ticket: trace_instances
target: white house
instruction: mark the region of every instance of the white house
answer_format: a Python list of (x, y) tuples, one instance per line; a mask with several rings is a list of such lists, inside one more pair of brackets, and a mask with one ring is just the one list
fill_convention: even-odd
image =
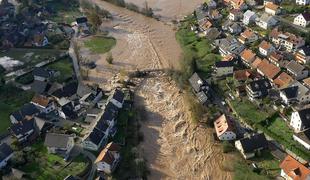
[(233, 68), (234, 70), (233, 62), (229, 61), (218, 61), (220, 62), (216, 62), (215, 65), (216, 76), (218, 76), (219, 77), (233, 74)]
[(14, 153), (13, 151), (8, 144), (4, 143), (3, 142), (0, 146), (0, 169), (1, 169), (6, 166), (11, 157), (15, 154)]
[(72, 135), (62, 134), (51, 133), (47, 133), (46, 136), (44, 144), (47, 148), (49, 153), (62, 155), (63, 156), (65, 157), (69, 155), (71, 151), (74, 146), (74, 138)]
[(214, 121), (214, 125), (216, 132), (218, 138), (223, 141), (227, 141), (236, 139), (235, 127), (234, 122), (231, 118), (225, 116), (227, 115), (223, 114), (218, 119)]
[(275, 49), (272, 45), (272, 44), (264, 40), (264, 41), (261, 42), (259, 46), (259, 50), (260, 54), (264, 56), (268, 56), (271, 52), (275, 50)]
[(308, 108), (301, 110), (292, 112), (291, 116), (290, 125), (295, 131), (295, 132), (299, 132), (304, 130), (308, 128), (310, 128), (310, 108)]
[(310, 4), (310, 0), (296, 0), (296, 4), (299, 5), (306, 6), (304, 5), (309, 5)]
[(237, 21), (240, 20), (243, 16), (242, 12), (238, 9), (232, 9), (231, 11), (230, 9), (229, 18), (228, 16), (229, 20), (233, 21)]
[(239, 42), (241, 42), (243, 44), (252, 43), (258, 40), (258, 36), (254, 31), (250, 29), (246, 29), (245, 31), (241, 33), (239, 39), (238, 37)]
[(294, 24), (299, 26), (306, 27), (310, 24), (310, 13), (304, 13), (300, 14), (294, 18)]
[(303, 64), (308, 64), (310, 61), (310, 47), (308, 46), (304, 46), (299, 49), (298, 50), (295, 54), (295, 59), (298, 63)]
[(49, 98), (42, 95), (35, 95), (31, 101), (31, 103), (35, 105), (40, 111), (41, 112), (48, 113), (55, 110), (56, 108), (55, 103)]
[(269, 37), (272, 41), (272, 42), (278, 46), (285, 48), (286, 51), (290, 52), (295, 51), (299, 48), (305, 45), (305, 41), (303, 37), (297, 36), (294, 34), (286, 32), (282, 32), (277, 29), (279, 28), (275, 28), (270, 32)]
[(86, 137), (82, 142), (82, 144), (83, 148), (94, 151), (98, 151), (106, 142), (106, 135), (101, 131), (96, 128), (94, 128), (92, 132), (87, 136)]
[(256, 153), (268, 147), (268, 143), (263, 133), (259, 134), (257, 134), (246, 137), (237, 141), (235, 141), (235, 146), (238, 151), (239, 149), (239, 151), (245, 159), (248, 159), (254, 157)]
[(305, 104), (309, 102), (310, 102), (310, 93), (309, 88), (305, 86), (298, 81), (295, 80), (289, 87), (285, 88), (280, 91), (280, 97), (284, 103), (288, 105), (294, 103)]
[(111, 96), (109, 101), (113, 103), (113, 104), (119, 108), (122, 108), (124, 101), (124, 94), (121, 90), (117, 89), (115, 89), (115, 90), (112, 96)]
[(299, 143), (303, 146), (308, 150), (310, 150), (310, 129), (308, 129), (301, 132), (297, 133), (296, 133), (293, 135), (293, 139)]
[(257, 15), (255, 14), (256, 13), (250, 10), (247, 10), (243, 15), (243, 22), (245, 25), (249, 25), (250, 23), (254, 23), (257, 17)]
[(110, 174), (114, 171), (117, 166), (120, 159), (120, 146), (115, 143), (111, 142), (101, 151), (101, 152), (98, 156), (94, 163), (95, 163), (97, 167), (97, 171), (107, 173), (105, 174)]
[(276, 25), (277, 24), (277, 20), (272, 17), (274, 16), (269, 15), (266, 13), (265, 13), (257, 20), (256, 24), (260, 27), (264, 29), (267, 29), (272, 27)]

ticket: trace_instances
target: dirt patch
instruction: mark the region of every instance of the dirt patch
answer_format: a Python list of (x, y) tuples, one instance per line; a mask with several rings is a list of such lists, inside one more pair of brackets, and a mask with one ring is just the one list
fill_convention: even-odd
[(222, 153), (222, 149), (220, 145), (214, 142), (212, 135), (213, 130), (206, 128), (193, 125), (188, 116), (187, 111), (184, 106), (182, 95), (176, 87), (176, 85), (169, 77), (159, 77), (151, 79), (146, 79), (141, 85), (136, 94), (136, 106), (141, 106), (145, 107), (145, 119), (141, 126), (141, 130), (144, 135), (144, 142), (139, 146), (146, 159), (151, 172), (150, 179), (231, 179), (231, 172), (224, 171), (225, 165), (231, 158), (230, 156)]

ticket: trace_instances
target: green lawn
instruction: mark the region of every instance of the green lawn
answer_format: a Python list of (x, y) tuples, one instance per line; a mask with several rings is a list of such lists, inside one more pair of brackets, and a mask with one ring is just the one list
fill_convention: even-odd
[(245, 98), (241, 100), (243, 101), (235, 100), (231, 101), (231, 104), (240, 117), (242, 117), (245, 121), (251, 125), (257, 124), (258, 123), (264, 120), (271, 115), (267, 113), (266, 112), (261, 110), (255, 105), (250, 101), (247, 99)]
[(254, 173), (252, 169), (251, 168), (249, 163), (248, 165), (246, 161), (242, 159), (238, 160), (234, 161), (236, 162), (232, 162), (232, 164), (234, 168), (234, 172), (233, 179), (236, 180), (263, 180), (270, 179), (267, 176), (259, 174), (255, 172)]
[(260, 173), (264, 173), (264, 174), (272, 179), (276, 179), (274, 178), (279, 175), (280, 171), (279, 165), (280, 163), (280, 161), (274, 158), (272, 154), (268, 151), (263, 151), (261, 155), (259, 157), (255, 157), (255, 158), (251, 160), (257, 164), (258, 168), (262, 169), (262, 172)]
[(108, 52), (116, 45), (116, 39), (112, 37), (92, 37), (92, 38), (84, 43), (87, 48), (89, 48), (92, 52), (96, 53), (101, 54)]
[(306, 160), (310, 160), (310, 155), (308, 151), (297, 142), (293, 140), (293, 130), (291, 130), (283, 119), (277, 116), (274, 116), (268, 120), (260, 123), (259, 128), (263, 130), (266, 134), (270, 136), (274, 139), (276, 140), (286, 148), (290, 150), (300, 156)]
[[(72, 1), (74, 3), (68, 3), (70, 4), (66, 5), (60, 1), (50, 1), (52, 2), (48, 2), (47, 6), (50, 6), (56, 13), (56, 15), (54, 15), (51, 17), (50, 18), (51, 20), (60, 23), (66, 23), (70, 24), (75, 21), (76, 18), (79, 17), (83, 16), (83, 12), (82, 14), (79, 9), (79, 4)], [(69, 2), (71, 2), (70, 1), (66, 1)]]
[(71, 58), (67, 57), (59, 60), (46, 66), (47, 68), (61, 72), (60, 73), (60, 74), (55, 80), (60, 83), (66, 82), (67, 81), (71, 78), (74, 73), (73, 66)]
[[(76, 175), (80, 173), (87, 167), (88, 163), (87, 159), (81, 155), (78, 156), (73, 159), (72, 162), (65, 162), (62, 157), (52, 154), (48, 154), (47, 150), (42, 141), (39, 142), (33, 145), (31, 151), (27, 152), (26, 156), (28, 163), (22, 167), (21, 166), (21, 170), (25, 172), (30, 174), (33, 179), (41, 180), (52, 179), (50, 180), (63, 179), (69, 175)], [(31, 159), (27, 157), (31, 155)]]
[(33, 93), (24, 91), (12, 85), (3, 85), (5, 86), (0, 86), (0, 120), (1, 124), (0, 129), (0, 133), (6, 132), (8, 127), (10, 126), (10, 122), (9, 115), (13, 112), (17, 110), (24, 104), (28, 102), (32, 99), (33, 95)]

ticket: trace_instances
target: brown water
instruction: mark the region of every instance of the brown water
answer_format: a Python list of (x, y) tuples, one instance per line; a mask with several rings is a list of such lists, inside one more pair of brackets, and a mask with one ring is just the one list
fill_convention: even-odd
[(148, 6), (152, 8), (155, 14), (156, 15), (160, 15), (162, 20), (165, 20), (180, 19), (184, 16), (189, 14), (192, 13), (195, 8), (200, 4), (206, 1), (204, 0), (125, 0), (126, 2), (133, 3), (139, 6), (140, 7), (145, 7), (146, 1), (148, 5)]

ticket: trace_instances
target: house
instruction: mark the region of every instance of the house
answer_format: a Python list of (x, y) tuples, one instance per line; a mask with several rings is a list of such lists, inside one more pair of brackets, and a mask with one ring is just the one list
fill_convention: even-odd
[(74, 138), (72, 135), (62, 134), (51, 133), (47, 133), (46, 135), (44, 144), (47, 148), (48, 152), (54, 154), (58, 154), (64, 157), (68, 157), (71, 151), (74, 146)]
[(306, 27), (310, 24), (310, 13), (302, 13), (300, 14), (294, 18), (294, 24), (299, 26)]
[(262, 14), (260, 18), (259, 17), (256, 23), (258, 26), (262, 28), (267, 30), (268, 29), (273, 27), (277, 24), (277, 20), (272, 16), (267, 14), (268, 13), (263, 13), (265, 14)]
[(286, 68), (289, 74), (290, 73), (296, 80), (300, 80), (305, 78), (308, 77), (308, 71), (304, 66), (299, 64), (295, 61), (290, 61), (286, 66)]
[(273, 43), (280, 47), (284, 48), (286, 51), (290, 52), (295, 51), (299, 48), (305, 45), (305, 42), (303, 38), (287, 32), (282, 32), (277, 29), (279, 28), (275, 28), (269, 33), (269, 37)]
[(212, 41), (218, 38), (221, 34), (221, 32), (216, 28), (210, 28), (206, 30), (205, 33), (207, 39), (211, 41)]
[(212, 25), (212, 22), (207, 19), (203, 19), (205, 20), (200, 20), (202, 21), (198, 22), (199, 26), (199, 30), (205, 34), (205, 33), (208, 29), (212, 27), (213, 23)]
[(284, 60), (284, 55), (276, 51), (272, 51), (272, 53), (271, 51), (268, 57), (268, 60), (272, 63), (278, 67), (281, 67), (286, 66), (286, 62)]
[(238, 24), (240, 23), (233, 22), (228, 28), (229, 32), (232, 34), (237, 34), (241, 33), (242, 29), (242, 27)]
[(307, 78), (302, 80), (303, 84), (304, 85), (308, 88), (310, 88), (310, 77)]
[(3, 142), (0, 146), (0, 169), (4, 168), (7, 164), (8, 162), (12, 157), (14, 153), (10, 146), (8, 144), (4, 143)]
[(31, 103), (34, 105), (40, 110), (40, 112), (48, 113), (55, 110), (56, 108), (54, 101), (47, 97), (42, 95), (36, 95), (32, 98)]
[(220, 62), (216, 62), (215, 65), (216, 76), (218, 76), (219, 77), (233, 74), (234, 64), (233, 62), (229, 61), (218, 61)]
[(302, 47), (296, 51), (295, 55), (295, 59), (298, 63), (303, 64), (308, 64), (310, 61), (310, 47), (308, 46), (304, 46)]
[(237, 55), (241, 53), (244, 49), (245, 48), (237, 39), (230, 35), (229, 34), (226, 38), (220, 39), (215, 40), (214, 44), (219, 47), (219, 51), (221, 55), (222, 56), (224, 57), (228, 55)]
[(255, 59), (256, 55), (253, 51), (249, 49), (245, 49), (245, 50), (241, 52), (240, 56), (243, 63), (249, 67)]
[(225, 3), (229, 4), (235, 9), (245, 10), (247, 7), (247, 5), (245, 1), (243, 0), (224, 0)]
[(259, 133), (261, 134), (257, 134), (251, 135), (242, 139), (235, 141), (235, 145), (236, 149), (240, 152), (245, 159), (249, 159), (255, 157), (255, 154), (262, 151), (262, 150), (267, 148), (268, 146), (268, 142), (266, 139), (266, 138), (263, 133)]
[(246, 86), (247, 95), (249, 96), (250, 100), (252, 100), (256, 98), (261, 98), (267, 96), (269, 91), (272, 87), (268, 80), (266, 79), (259, 79), (261, 80), (256, 80), (249, 83)]
[(96, 128), (94, 128), (91, 133), (87, 136), (86, 137), (82, 142), (83, 149), (84, 148), (93, 151), (98, 151), (102, 146), (105, 142), (105, 134), (101, 131)]
[(258, 65), (257, 69), (258, 73), (259, 73), (264, 76), (268, 78), (270, 81), (274, 81), (273, 80), (281, 71), (281, 69), (268, 61), (269, 60), (263, 59), (261, 63)]
[(13, 136), (21, 143), (27, 142), (28, 141), (32, 141), (37, 138), (38, 133), (36, 127), (34, 118), (29, 120), (21, 121), (17, 123), (12, 125), (10, 128), (10, 130)]
[(271, 52), (275, 51), (275, 49), (272, 45), (272, 44), (264, 40), (264, 41), (261, 42), (259, 46), (259, 50), (260, 54), (264, 56), (268, 56)]
[(254, 31), (250, 29), (246, 29), (245, 31), (241, 33), (238, 39), (240, 43), (241, 42), (243, 44), (249, 44), (257, 41), (258, 40), (258, 36)]
[(304, 104), (309, 102), (310, 100), (310, 93), (309, 88), (303, 85), (299, 82), (295, 80), (289, 87), (285, 88), (280, 91), (280, 97), (285, 104), (291, 104), (297, 102), (300, 104)]
[(108, 122), (109, 126), (112, 127), (116, 124), (116, 113), (115, 113), (111, 110), (106, 107), (102, 116), (101, 115), (101, 119), (102, 119), (107, 122)]
[(271, 15), (276, 15), (280, 13), (280, 11), (281, 11), (279, 6), (273, 3), (269, 2), (270, 3), (265, 4), (265, 12)]
[(194, 73), (189, 80), (190, 83), (195, 93), (201, 92), (202, 91), (207, 92), (209, 90), (209, 86), (207, 82), (200, 77), (197, 73)]
[(115, 89), (112, 95), (110, 96), (109, 101), (119, 108), (122, 108), (123, 107), (124, 99), (124, 95), (123, 91), (122, 91), (119, 89)]
[(100, 153), (94, 163), (96, 164), (97, 170), (97, 171), (107, 173), (105, 174), (110, 174), (114, 171), (117, 166), (119, 161), (120, 161), (120, 151), (121, 147), (115, 143), (111, 142), (100, 152)]
[(31, 119), (36, 115), (40, 113), (39, 109), (34, 105), (30, 103), (26, 103), (28, 104), (23, 105), (19, 110), (14, 112), (10, 115), (10, 119), (12, 124), (15, 124), (27, 119), (27, 120)]
[(77, 94), (78, 87), (78, 83), (76, 82), (70, 82), (72, 83), (68, 83), (64, 86), (62, 86), (58, 89), (53, 92), (52, 95), (53, 96), (57, 99), (59, 99), (64, 98), (62, 97), (68, 98)]
[(219, 118), (214, 121), (214, 125), (218, 139), (223, 141), (225, 140), (227, 141), (236, 139), (235, 126), (234, 121), (229, 117), (224, 114), (219, 117)]
[(207, 82), (201, 78), (199, 76), (197, 73), (194, 73), (189, 80), (190, 83), (193, 89), (193, 90), (197, 97), (200, 103), (204, 104), (207, 103), (208, 99), (209, 86)]
[(273, 84), (274, 84), (276, 88), (280, 89), (287, 88), (292, 82), (293, 84), (294, 79), (286, 73), (284, 72), (283, 72), (273, 80)]
[(261, 58), (257, 57), (255, 59), (251, 64), (251, 68), (253, 69), (257, 69), (260, 64), (261, 64), (263, 60)]
[(255, 22), (257, 17), (256, 13), (250, 10), (247, 10), (243, 15), (243, 20), (242, 22), (246, 25), (248, 25)]
[(49, 83), (45, 81), (34, 80), (34, 81), (31, 85), (31, 91), (32, 91), (37, 94), (44, 94), (48, 91), (49, 85)]
[(240, 82), (244, 82), (250, 79), (254, 79), (259, 77), (258, 73), (257, 73), (254, 71), (250, 69), (242, 69), (244, 70), (240, 70), (234, 71), (233, 76), (236, 81)]
[(299, 5), (305, 6), (310, 4), (310, 0), (296, 0), (296, 4)]
[(211, 9), (210, 11), (209, 9), (208, 16), (211, 20), (218, 20), (222, 18), (222, 16), (220, 12), (216, 9)]
[(33, 76), (34, 76), (34, 80), (41, 81), (46, 81), (53, 76), (53, 71), (40, 67), (36, 67), (32, 72)]
[(231, 10), (230, 10), (228, 19), (232, 21), (239, 21), (243, 16), (242, 11), (241, 11), (238, 9), (233, 9)]
[(298, 133), (294, 133), (293, 135), (293, 139), (299, 143), (303, 146), (308, 150), (310, 150), (310, 129), (307, 129)]
[(309, 128), (310, 128), (310, 108), (306, 108), (301, 110), (292, 112), (291, 116), (290, 125), (294, 130), (296, 132), (300, 132)]
[(285, 159), (282, 161), (280, 165), (281, 171), (280, 175), (286, 180), (308, 180), (310, 177), (310, 170), (307, 164), (303, 164), (298, 161), (289, 155), (287, 155)]

